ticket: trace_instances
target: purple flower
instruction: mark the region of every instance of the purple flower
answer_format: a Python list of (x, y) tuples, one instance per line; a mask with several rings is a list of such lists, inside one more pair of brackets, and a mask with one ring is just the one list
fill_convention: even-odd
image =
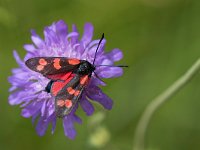
[[(16, 51), (14, 51), (14, 56), (19, 66), (19, 67), (12, 70), (13, 75), (9, 77), (9, 82), (13, 85), (9, 90), (11, 93), (9, 97), (9, 103), (12, 105), (16, 105), (20, 104), (22, 108), (21, 115), (26, 118), (32, 117), (33, 124), (37, 119), (36, 131), (40, 136), (44, 135), (47, 128), (50, 123), (52, 126), (52, 133), (54, 133), (56, 125), (56, 119), (54, 103), (55, 98), (49, 93), (43, 91), (50, 80), (46, 78), (39, 73), (33, 71), (27, 68), (25, 61), (30, 58), (37, 57), (60, 57), (77, 58), (81, 60), (86, 60), (92, 63), (94, 59), (94, 56), (99, 40), (92, 40), (93, 32), (93, 27), (90, 23), (86, 23), (84, 27), (84, 31), (83, 35), (81, 39), (79, 39), (79, 34), (75, 25), (72, 26), (72, 32), (69, 32), (67, 26), (64, 21), (60, 20), (60, 21), (54, 23), (50, 26), (44, 29), (44, 40), (33, 30), (31, 31), (33, 44), (28, 44), (24, 45), (24, 48), (27, 52), (23, 61), (20, 59)], [(106, 109), (111, 110), (113, 102), (107, 95), (105, 95), (99, 87), (100, 85), (104, 86), (105, 84), (94, 76), (92, 76), (89, 83), (82, 94), (81, 98), (78, 103), (82, 108), (86, 115), (92, 115), (94, 111), (94, 108), (90, 101), (95, 101), (99, 103)], [(106, 41), (104, 39), (101, 44), (98, 50), (96, 59), (95, 66), (102, 65), (114, 65), (114, 61), (119, 61), (123, 56), (122, 52), (118, 49), (114, 49), (108, 53), (104, 51)], [(78, 106), (74, 107), (71, 113), (63, 118), (63, 124), (65, 135), (69, 137), (70, 139), (74, 139), (76, 135), (76, 132), (74, 128), (74, 123), (76, 122), (80, 124), (82, 122), (80, 118), (75, 114)], [(95, 71), (100, 78), (108, 78), (117, 77), (121, 76), (123, 72), (122, 68), (118, 67), (110, 67), (102, 66), (100, 67), (96, 67)]]

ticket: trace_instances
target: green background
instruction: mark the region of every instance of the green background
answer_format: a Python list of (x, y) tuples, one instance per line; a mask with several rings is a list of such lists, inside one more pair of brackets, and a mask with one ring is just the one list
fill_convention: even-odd
[[(200, 56), (200, 0), (103, 0), (99, 1), (91, 0), (50, 0), (0, 0), (0, 150), (19, 150), (23, 149), (34, 150), (62, 150), (67, 149), (74, 150), (80, 149), (85, 150), (89, 149), (116, 150), (131, 150), (133, 146), (133, 137), (137, 123), (146, 105), (156, 96), (169, 86), (187, 70)], [(127, 64), (130, 68), (126, 68), (122, 77), (115, 79), (108, 79), (104, 81), (109, 84), (102, 89), (114, 100), (114, 106), (112, 111), (102, 111), (102, 107), (95, 105), (97, 114), (92, 117), (86, 117), (81, 109), (77, 112), (83, 120), (83, 125), (75, 125), (78, 133), (75, 140), (70, 140), (64, 136), (61, 120), (58, 121), (55, 134), (51, 136), (50, 127), (44, 137), (39, 137), (36, 133), (30, 119), (25, 119), (20, 116), (20, 109), (18, 105), (13, 107), (8, 104), (8, 89), (10, 85), (7, 81), (7, 77), (11, 75), (11, 69), (17, 67), (17, 65), (12, 55), (13, 49), (17, 49), (22, 59), (25, 55), (24, 44), (31, 43), (30, 36), (30, 29), (35, 29), (41, 36), (44, 27), (62, 18), (70, 27), (74, 22), (78, 27), (79, 31), (83, 33), (83, 26), (85, 22), (92, 22), (95, 28), (94, 39), (99, 38), (104, 31), (107, 40), (106, 51), (118, 47), (124, 52), (124, 59), (118, 64)], [(146, 141), (148, 150), (200, 150), (200, 75), (198, 74), (193, 80), (168, 102), (154, 115), (147, 132)]]

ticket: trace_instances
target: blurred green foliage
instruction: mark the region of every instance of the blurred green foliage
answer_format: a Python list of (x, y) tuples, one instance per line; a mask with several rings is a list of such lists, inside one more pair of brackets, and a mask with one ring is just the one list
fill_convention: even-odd
[[(0, 0), (0, 94), (1, 98), (0, 103), (0, 150), (18, 150), (22, 149), (35, 150), (75, 149), (88, 150), (92, 149), (115, 150), (131, 150), (132, 148), (134, 130), (140, 116), (146, 105), (157, 95), (165, 89), (174, 81), (187, 70), (190, 66), (200, 55), (200, 0), (194, 0), (104, 0), (100, 1), (88, 0), (59, 0), (55, 1), (51, 0)], [(58, 121), (55, 134), (52, 136), (49, 129), (44, 137), (38, 137), (30, 120), (20, 117), (20, 110), (19, 106), (11, 107), (7, 100), (9, 95), (8, 90), (10, 86), (6, 78), (11, 75), (11, 68), (18, 67), (12, 55), (13, 49), (17, 49), (22, 59), (24, 55), (23, 44), (27, 43), (31, 43), (29, 29), (35, 29), (41, 35), (44, 27), (62, 18), (69, 25), (76, 24), (82, 34), (84, 22), (92, 22), (95, 28), (94, 38), (99, 38), (104, 31), (107, 41), (106, 49), (110, 50), (117, 47), (123, 50), (124, 54), (124, 59), (119, 63), (131, 66), (123, 72), (125, 73), (121, 78), (105, 80), (108, 85), (102, 89), (114, 100), (114, 107), (112, 111), (106, 112), (102, 111), (104, 115), (96, 130), (90, 123), (90, 117), (86, 117), (82, 110), (78, 110), (78, 114), (83, 118), (83, 125), (75, 125), (78, 133), (76, 140), (72, 141), (66, 138), (63, 132), (61, 120)], [(196, 150), (200, 149), (200, 120), (199, 116), (200, 104), (200, 76), (196, 76), (189, 84), (158, 111), (151, 122), (146, 138), (149, 149), (156, 150)], [(91, 137), (100, 139), (98, 133), (103, 136), (106, 136), (107, 141), (103, 141), (105, 145), (99, 147), (91, 144)], [(102, 108), (96, 105), (97, 112), (101, 112)]]

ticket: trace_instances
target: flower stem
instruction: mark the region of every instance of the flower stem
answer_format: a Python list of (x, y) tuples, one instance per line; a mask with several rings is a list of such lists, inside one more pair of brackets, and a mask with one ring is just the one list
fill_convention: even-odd
[(185, 85), (197, 74), (200, 69), (200, 58), (199, 58), (186, 73), (182, 76), (176, 81), (168, 88), (154, 99), (146, 108), (143, 113), (136, 128), (135, 134), (134, 137), (134, 141), (133, 150), (144, 150), (145, 144), (145, 137), (147, 129), (147, 128), (152, 117), (156, 111), (157, 110), (174, 95)]

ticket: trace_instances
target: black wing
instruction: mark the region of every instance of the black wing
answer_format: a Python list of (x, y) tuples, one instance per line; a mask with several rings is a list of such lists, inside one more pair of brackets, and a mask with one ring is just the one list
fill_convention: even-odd
[[(56, 82), (53, 84), (52, 89), (53, 95), (57, 95), (55, 97), (55, 109), (57, 117), (61, 117), (62, 119), (65, 115), (69, 114), (74, 107), (77, 103), (81, 96), (85, 86), (88, 83), (89, 79), (88, 75), (82, 76), (81, 76), (77, 74), (75, 75), (71, 79), (69, 78), (70, 81), (66, 81), (66, 83)], [(65, 84), (64, 86), (61, 90), (57, 88), (60, 87), (59, 84)]]
[(50, 79), (54, 79), (54, 78), (58, 79), (65, 74), (74, 70), (78, 68), (81, 62), (81, 60), (75, 58), (57, 57), (34, 57), (29, 59), (25, 62), (26, 66), (32, 70), (40, 73), (46, 77)]

